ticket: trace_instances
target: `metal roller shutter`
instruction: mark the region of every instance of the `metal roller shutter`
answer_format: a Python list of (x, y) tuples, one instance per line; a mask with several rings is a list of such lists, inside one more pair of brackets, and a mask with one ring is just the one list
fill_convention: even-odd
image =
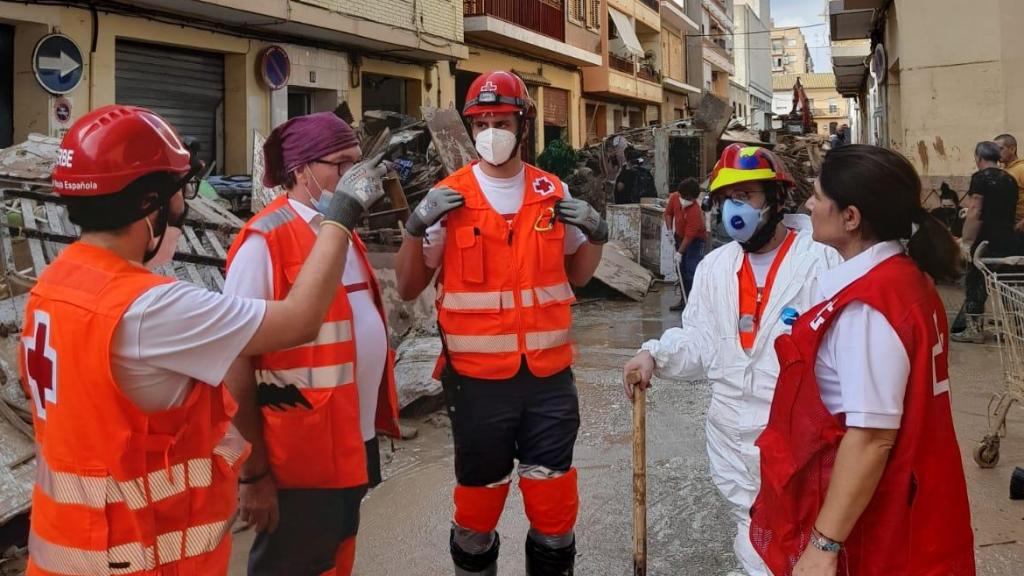
[(224, 97), (224, 59), (222, 54), (194, 51), (118, 40), (116, 47), (116, 102), (120, 104), (142, 106), (150, 109), (162, 116), (184, 137), (195, 138), (201, 144), (200, 155), (207, 164), (221, 156), (219, 134), (223, 131), (220, 110)]

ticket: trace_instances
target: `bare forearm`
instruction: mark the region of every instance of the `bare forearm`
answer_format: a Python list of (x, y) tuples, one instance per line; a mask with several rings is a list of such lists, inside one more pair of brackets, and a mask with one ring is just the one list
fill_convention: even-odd
[(268, 303), (262, 324), (241, 354), (249, 356), (299, 345), (315, 338), (326, 313), (333, 301), (339, 280), (344, 269), (350, 240), (348, 233), (334, 226), (322, 226), (316, 242), (286, 298)]
[(250, 359), (246, 357), (240, 357), (232, 365), (225, 379), (225, 383), (239, 407), (233, 419), (233, 423), (245, 439), (251, 444), (252, 450), (250, 457), (246, 460), (242, 467), (242, 477), (251, 477), (264, 474), (269, 468), (262, 431), (262, 421), (257, 401), (257, 384), (254, 371)]
[(397, 288), (400, 297), (406, 301), (416, 299), (429, 284), (433, 277), (435, 271), (427, 266), (425, 260), (423, 252), (423, 238), (407, 236), (403, 241), (396, 259)]
[(582, 245), (575, 254), (568, 259), (567, 271), (569, 280), (572, 285), (577, 287), (581, 287), (587, 284), (591, 279), (600, 263), (603, 251), (603, 245), (598, 245), (587, 242)]
[(680, 243), (678, 250), (680, 254), (686, 253), (685, 252), (692, 243), (694, 238), (686, 235)]
[(962, 239), (968, 243), (972, 243), (976, 240), (981, 227), (981, 207), (982, 199), (979, 197), (972, 196), (972, 200), (969, 205), (962, 232)]
[(853, 529), (864, 510), (870, 502), (885, 469), (897, 432), (893, 430), (850, 428), (840, 444), (824, 504), (818, 516), (815, 526), (824, 536), (843, 542)]

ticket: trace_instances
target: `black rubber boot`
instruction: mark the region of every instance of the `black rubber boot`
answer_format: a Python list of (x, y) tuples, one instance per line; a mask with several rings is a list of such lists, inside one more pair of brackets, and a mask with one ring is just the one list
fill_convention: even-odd
[(525, 547), (526, 555), (526, 576), (573, 576), (576, 551), (576, 544), (574, 536), (570, 534), (571, 542), (568, 546), (556, 548), (550, 547), (544, 543), (536, 541), (532, 530), (526, 541)]
[[(464, 530), (453, 526), (450, 535), (450, 549), (455, 569), (455, 576), (495, 576), (497, 572), (496, 562), (500, 547), (500, 537), (496, 531), (493, 535), (493, 542), (488, 549), (480, 553), (471, 553), (464, 550), (457, 540), (457, 530)], [(487, 536), (477, 533), (473, 533), (473, 539), (478, 540), (477, 536)], [(463, 531), (463, 537), (470, 531)]]

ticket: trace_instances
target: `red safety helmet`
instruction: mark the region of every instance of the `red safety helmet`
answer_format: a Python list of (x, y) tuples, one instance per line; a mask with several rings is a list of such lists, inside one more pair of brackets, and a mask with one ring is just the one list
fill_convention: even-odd
[(463, 114), (467, 118), (487, 114), (495, 114), (518, 113), (532, 119), (536, 114), (536, 109), (524, 82), (518, 75), (505, 71), (495, 71), (482, 74), (472, 83), (467, 93)]
[(190, 154), (171, 126), (162, 118), (150, 110), (133, 106), (109, 105), (90, 112), (74, 123), (61, 142), (57, 163), (52, 176), (54, 190), (58, 195), (81, 197), (100, 196), (118, 193), (138, 178), (156, 172), (170, 172), (185, 177), (190, 171)]
[(725, 148), (712, 173), (710, 180), (709, 190), (712, 194), (725, 187), (743, 182), (758, 181), (774, 181), (782, 183), (787, 186), (793, 186), (795, 183), (785, 166), (774, 153), (765, 148), (734, 143)]

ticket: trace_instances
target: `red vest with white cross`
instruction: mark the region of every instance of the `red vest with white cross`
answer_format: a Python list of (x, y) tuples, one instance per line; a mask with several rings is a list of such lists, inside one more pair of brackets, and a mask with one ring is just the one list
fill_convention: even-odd
[(818, 349), (830, 326), (849, 303), (863, 302), (883, 314), (897, 333), (908, 354), (911, 367), (899, 433), (878, 487), (840, 553), (840, 574), (862, 576), (905, 575), (964, 576), (975, 575), (973, 540), (964, 474), (951, 412), (948, 369), (947, 322), (944, 307), (931, 280), (904, 254), (886, 260), (832, 298), (801, 316), (790, 335), (783, 335), (775, 342), (781, 369), (767, 428), (756, 442), (761, 452), (762, 487), (752, 509), (751, 541), (774, 574), (787, 576), (809, 542), (810, 532), (824, 502), (838, 448), (846, 430), (842, 415), (831, 416), (822, 401), (814, 370)]

